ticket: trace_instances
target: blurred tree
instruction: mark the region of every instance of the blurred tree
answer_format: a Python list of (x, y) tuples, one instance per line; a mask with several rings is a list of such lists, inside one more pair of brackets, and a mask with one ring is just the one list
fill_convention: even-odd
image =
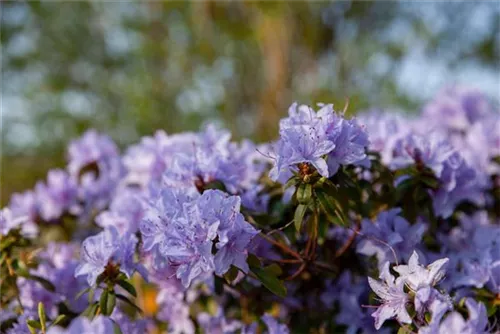
[(160, 128), (172, 132), (197, 129), (204, 121), (217, 121), (232, 130), (236, 138), (249, 136), (257, 140), (269, 140), (275, 138), (278, 121), (293, 100), (311, 103), (321, 101), (336, 103), (341, 108), (346, 97), (350, 97), (350, 112), (374, 105), (385, 107), (398, 105), (411, 111), (443, 84), (455, 82), (469, 82), (480, 86), (498, 99), (500, 81), (497, 75), (500, 69), (500, 9), (497, 2), (471, 3), (315, 2), (125, 2), (7, 2), (1, 2), (2, 86), (2, 147), (1, 178), (2, 204), (11, 192), (28, 188), (50, 168), (64, 165), (64, 150), (69, 140), (91, 127), (107, 132), (123, 147)]

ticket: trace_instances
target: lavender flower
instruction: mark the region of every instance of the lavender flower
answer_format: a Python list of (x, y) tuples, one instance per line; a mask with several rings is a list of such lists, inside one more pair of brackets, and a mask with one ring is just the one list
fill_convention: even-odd
[(380, 270), (386, 262), (396, 262), (404, 259), (408, 257), (421, 240), (426, 228), (424, 224), (420, 222), (410, 225), (408, 221), (399, 215), (402, 209), (397, 208), (386, 211), (381, 211), (373, 222), (367, 219), (363, 220), (361, 230), (363, 237), (358, 244), (356, 249), (358, 253), (369, 256), (376, 255)]
[(413, 164), (424, 166), (434, 171), (436, 176), (440, 177), (444, 168), (444, 164), (454, 152), (454, 150), (451, 145), (438, 134), (434, 132), (424, 137), (423, 135), (410, 134), (408, 135), (396, 143), (393, 155), (393, 159), (391, 165), (391, 169), (398, 169), (406, 167)]
[(404, 291), (404, 280), (395, 280), (394, 276), (391, 275), (389, 271), (389, 262), (387, 262), (383, 265), (380, 276), (383, 281), (378, 281), (369, 277), (368, 282), (373, 291), (381, 298), (382, 305), (379, 306), (377, 310), (372, 315), (375, 320), (375, 328), (380, 329), (383, 323), (387, 320), (395, 317), (400, 323), (410, 324), (412, 320), (406, 309), (406, 306), (409, 302), (409, 297)]
[[(140, 229), (143, 236), (144, 250), (153, 252), (156, 267), (169, 267), (176, 277), (181, 280), (184, 286), (188, 287), (194, 279), (205, 277), (215, 272), (219, 274), (225, 273), (232, 264), (245, 271), (249, 271), (246, 264), (247, 248), (252, 238), (257, 232), (247, 223), (239, 212), (240, 208), (240, 198), (235, 196), (229, 196), (219, 190), (209, 190), (200, 195), (189, 188), (185, 191), (178, 189), (165, 189), (157, 199), (148, 204)], [(214, 256), (211, 251), (216, 237), (219, 237), (216, 246), (218, 252)]]
[(123, 175), (123, 168), (117, 147), (109, 137), (99, 134), (93, 130), (89, 130), (79, 139), (74, 141), (69, 145), (68, 152), (69, 161), (68, 166), (69, 173), (76, 181), (78, 179), (80, 192), (79, 197), (87, 202), (87, 207), (94, 207), (101, 209), (106, 205)]
[(205, 333), (222, 334), (227, 334), (236, 333), (236, 331), (242, 328), (242, 324), (238, 321), (226, 319), (222, 309), (220, 306), (217, 310), (215, 315), (213, 316), (208, 313), (204, 312), (199, 313), (197, 317), (198, 323)]
[(81, 262), (75, 270), (75, 276), (86, 276), (88, 284), (91, 286), (95, 284), (98, 277), (109, 267), (117, 268), (129, 277), (137, 270), (141, 275), (145, 276), (142, 266), (134, 261), (133, 257), (138, 239), (132, 234), (126, 234), (120, 237), (117, 230), (113, 227), (110, 227), (96, 235), (88, 238), (83, 242), (81, 250)]
[(39, 182), (35, 187), (37, 206), (41, 217), (46, 221), (51, 221), (60, 218), (63, 213), (70, 210), (76, 204), (78, 189), (75, 180), (68, 175), (64, 170), (50, 170), (47, 176), (47, 182), (46, 184)]
[(264, 314), (262, 317), (263, 322), (266, 324), (268, 330), (267, 334), (288, 334), (290, 333), (286, 325), (278, 323), (278, 321), (273, 317), (269, 314)]
[(19, 229), (21, 233), (24, 237), (31, 238), (36, 236), (38, 232), (38, 227), (31, 221), (30, 221), (28, 216), (14, 216), (13, 212), (7, 207), (1, 210), (0, 211), (0, 235), (5, 236), (12, 230)]
[(446, 258), (440, 259), (432, 263), (426, 267), (420, 266), (418, 253), (414, 251), (408, 261), (408, 265), (399, 265), (392, 268), (401, 276), (397, 279), (404, 281), (405, 283), (411, 290), (415, 291), (423, 287), (434, 286), (442, 280), (445, 274), (445, 269), (450, 259)]
[(81, 316), (77, 318), (72, 321), (68, 328), (65, 329), (57, 326), (49, 328), (46, 334), (108, 334), (114, 332), (114, 327), (113, 322), (110, 320), (111, 319), (101, 315), (97, 315), (93, 320), (90, 320), (86, 317)]
[(488, 323), (485, 306), (481, 303), (476, 302), (472, 299), (468, 298), (465, 302), (469, 315), (469, 319), (465, 320), (461, 314), (457, 312), (453, 312), (446, 316), (446, 317), (439, 325), (439, 321), (442, 316), (432, 320), (432, 322), (429, 326), (420, 328), (419, 334), (453, 334), (457, 333), (470, 334), (477, 334), (488, 333), (487, 329)]
[(118, 192), (111, 202), (109, 210), (107, 210), (99, 214), (96, 218), (97, 225), (106, 228), (112, 226), (116, 227), (118, 231), (122, 234), (129, 232), (134, 234), (138, 229), (138, 227), (143, 215), (143, 207), (141, 195), (136, 191), (127, 188), (122, 191)]

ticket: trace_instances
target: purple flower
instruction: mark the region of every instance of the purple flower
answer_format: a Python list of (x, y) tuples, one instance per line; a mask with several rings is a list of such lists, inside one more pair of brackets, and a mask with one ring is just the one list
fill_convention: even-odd
[(91, 334), (108, 334), (114, 332), (114, 325), (111, 319), (102, 315), (98, 315), (92, 320), (90, 320), (86, 317), (81, 316), (73, 320), (70, 324), (68, 328), (63, 328), (56, 326), (48, 329), (47, 334)]
[(370, 150), (380, 153), (382, 162), (387, 165), (391, 164), (394, 147), (397, 141), (407, 135), (410, 130), (409, 120), (404, 118), (400, 115), (392, 112), (384, 112), (380, 110), (372, 110), (363, 114), (358, 117), (359, 122), (365, 126), (369, 137), (369, 146)]
[[(485, 305), (470, 298), (467, 298), (465, 302), (469, 315), (468, 320), (465, 320), (459, 312), (453, 312), (446, 316), (446, 318), (438, 325), (440, 318), (432, 319), (432, 322), (429, 326), (420, 328), (419, 334), (453, 334), (457, 333), (468, 334), (485, 334), (489, 332), (487, 329), (488, 323)], [(441, 318), (442, 314), (440, 314)]]
[(286, 325), (278, 323), (278, 321), (273, 317), (269, 314), (265, 314), (262, 316), (262, 320), (266, 325), (268, 330), (267, 334), (289, 334), (290, 332)]
[(454, 152), (454, 150), (451, 145), (438, 134), (434, 132), (426, 136), (414, 134), (410, 134), (397, 142), (394, 151), (391, 166), (392, 169), (398, 169), (407, 167), (413, 164), (421, 165), (433, 170), (436, 176), (440, 177), (444, 168), (444, 164)]
[(242, 324), (238, 321), (225, 319), (226, 318), (221, 307), (220, 306), (217, 310), (215, 315), (213, 316), (205, 312), (198, 313), (197, 319), (198, 323), (205, 333), (222, 334), (231, 334), (242, 328)]
[(418, 222), (412, 225), (405, 219), (399, 215), (402, 209), (396, 208), (386, 211), (381, 211), (373, 222), (367, 219), (363, 220), (361, 230), (363, 238), (359, 242), (356, 249), (358, 253), (369, 256), (376, 255), (380, 269), (387, 262), (393, 263), (407, 258), (413, 250), (420, 242), (427, 227), (422, 223)]
[(474, 123), (488, 116), (492, 111), (492, 106), (485, 95), (478, 91), (467, 87), (452, 86), (447, 88), (442, 91), (429, 103), (423, 108), (423, 116), (435, 122), (451, 131), (465, 131)]
[(130, 317), (117, 307), (115, 307), (110, 317), (120, 329), (122, 334), (139, 334), (148, 333), (148, 326), (152, 324), (152, 321), (149, 319), (131, 319)]
[(319, 174), (326, 177), (329, 177), (328, 168), (324, 156), (331, 152), (335, 148), (335, 144), (327, 138), (326, 130), (328, 125), (326, 122), (328, 112), (334, 113), (332, 106), (324, 107), (316, 113), (310, 107), (293, 104), (289, 110), (289, 117), (280, 121), (280, 140), (275, 147), (274, 158), (274, 165), (269, 175), (274, 181), (278, 180), (284, 184), (291, 175), (291, 170), (296, 170), (297, 163), (308, 163), (315, 167)]
[(370, 286), (380, 299), (382, 303), (372, 315), (375, 320), (375, 327), (377, 330), (381, 328), (382, 324), (388, 319), (395, 318), (401, 323), (411, 324), (412, 320), (406, 309), (406, 305), (410, 302), (408, 296), (404, 291), (404, 281), (398, 279), (395, 281), (394, 276), (391, 275), (389, 271), (389, 262), (386, 262), (383, 266), (380, 276), (382, 282), (369, 277), (368, 282)]
[(89, 237), (82, 243), (81, 254), (81, 262), (75, 270), (75, 276), (86, 276), (88, 284), (91, 286), (95, 284), (99, 275), (103, 273), (108, 265), (114, 266), (118, 266), (119, 270), (124, 273), (129, 277), (137, 270), (144, 276), (144, 272), (140, 264), (136, 263), (133, 258), (138, 240), (135, 235), (129, 233), (120, 237), (115, 227), (110, 227), (94, 236)]
[(445, 274), (445, 269), (450, 259), (446, 258), (440, 259), (432, 263), (426, 267), (421, 266), (419, 263), (419, 255), (414, 250), (408, 262), (408, 265), (398, 265), (393, 268), (400, 275), (398, 279), (404, 282), (411, 290), (416, 291), (423, 287), (432, 287), (439, 283), (443, 278)]
[(77, 185), (74, 179), (68, 175), (64, 170), (52, 170), (48, 172), (46, 184), (41, 182), (37, 183), (35, 188), (37, 205), (41, 217), (46, 221), (51, 221), (60, 218), (65, 211), (69, 211), (76, 203), (78, 191)]
[(433, 288), (429, 286), (418, 289), (416, 293), (414, 299), (415, 310), (420, 321), (423, 322), (425, 321), (425, 316), (426, 312), (430, 312), (431, 316), (431, 323), (439, 323), (440, 320), (445, 313), (453, 308), (452, 301), (450, 296), (441, 294), (440, 292)]
[[(161, 268), (170, 272), (182, 281), (183, 285), (187, 288), (194, 279), (203, 278), (213, 273), (224, 274), (231, 265), (239, 266), (241, 270), (249, 270), (246, 264), (247, 248), (252, 238), (257, 233), (244, 219), (240, 212), (240, 198), (236, 196), (230, 196), (218, 190), (209, 190), (200, 195), (191, 188), (185, 190), (172, 188), (161, 191), (158, 198), (148, 203), (143, 220), (140, 225), (140, 230), (143, 236), (144, 249), (153, 253), (155, 270)], [(211, 251), (217, 236), (218, 240), (216, 244), (217, 252), (214, 257)]]
[(218, 250), (214, 260), (215, 260), (215, 273), (221, 275), (228, 271), (232, 265), (242, 270), (243, 272), (248, 273), (249, 269), (248, 265), (246, 261), (248, 253), (247, 249), (253, 237), (259, 233), (259, 231), (255, 230), (251, 225), (246, 222), (241, 214), (238, 214), (232, 225), (225, 234), (225, 242), (219, 242), (216, 246)]
[(134, 233), (138, 230), (138, 227), (143, 215), (143, 207), (141, 195), (135, 190), (126, 188), (122, 191), (118, 192), (112, 201), (109, 209), (99, 214), (96, 218), (96, 224), (104, 228), (111, 226), (115, 226), (121, 235), (127, 232)]
[(11, 230), (19, 229), (22, 235), (27, 238), (31, 238), (35, 237), (38, 233), (38, 229), (37, 225), (30, 220), (28, 216), (24, 215), (16, 217), (10, 209), (7, 207), (0, 211), (0, 235), (6, 236)]
[(102, 209), (108, 202), (123, 175), (123, 168), (117, 147), (111, 139), (107, 136), (98, 134), (95, 130), (89, 130), (79, 139), (70, 143), (68, 150), (68, 156), (69, 160), (68, 167), (69, 174), (77, 181), (78, 179), (80, 192), (79, 197), (87, 203), (87, 211), (92, 207)]
[(366, 154), (366, 151), (370, 143), (365, 128), (359, 125), (356, 119), (348, 120), (334, 114), (327, 130), (327, 138), (333, 142), (336, 147), (328, 154), (328, 167), (330, 175), (334, 175), (340, 167), (342, 165), (350, 165), (368, 167), (370, 166), (370, 162)]
[(189, 305), (185, 300), (185, 295), (183, 286), (180, 284), (176, 284), (177, 281), (171, 280), (166, 281), (162, 280), (160, 289), (156, 298), (156, 301), (159, 306), (159, 312), (157, 318), (168, 323), (168, 332), (176, 334), (195, 334), (195, 327), (193, 322), (190, 317), (189, 310)]

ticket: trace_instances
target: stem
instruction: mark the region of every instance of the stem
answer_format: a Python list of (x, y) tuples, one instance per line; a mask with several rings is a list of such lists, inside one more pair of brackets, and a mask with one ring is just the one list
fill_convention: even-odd
[(335, 258), (337, 258), (344, 254), (350, 247), (354, 241), (360, 229), (360, 225), (358, 220), (353, 234), (348, 238), (341, 248), (338, 249), (335, 254)]
[(275, 246), (279, 248), (285, 252), (293, 256), (298, 259), (302, 260), (301, 256), (296, 252), (286, 245), (279, 242), (269, 237), (265, 234), (261, 232), (260, 235), (262, 237)]
[(292, 280), (302, 273), (304, 270), (307, 264), (306, 262), (303, 262), (296, 272), (285, 279), (286, 280)]

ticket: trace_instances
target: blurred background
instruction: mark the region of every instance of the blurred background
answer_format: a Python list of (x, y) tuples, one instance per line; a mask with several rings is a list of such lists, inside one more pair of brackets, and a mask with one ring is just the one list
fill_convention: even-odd
[(236, 140), (246, 136), (258, 141), (276, 139), (279, 120), (293, 101), (308, 103), (333, 102), (340, 111), (347, 96), (350, 100), (349, 113), (370, 107), (397, 108), (404, 112), (418, 112), (419, 107), (445, 85), (460, 83), (479, 88), (498, 101), (500, 93), (500, 2), (355, 2), (343, 1), (299, 2), (196, 1), (190, 2), (1, 2), (1, 194), (0, 203), (5, 204), (12, 192), (31, 188), (51, 168), (64, 166), (66, 146), (69, 140), (91, 127), (110, 134), (122, 148), (161, 127), (170, 133), (197, 129), (206, 121), (215, 121), (232, 131)]

